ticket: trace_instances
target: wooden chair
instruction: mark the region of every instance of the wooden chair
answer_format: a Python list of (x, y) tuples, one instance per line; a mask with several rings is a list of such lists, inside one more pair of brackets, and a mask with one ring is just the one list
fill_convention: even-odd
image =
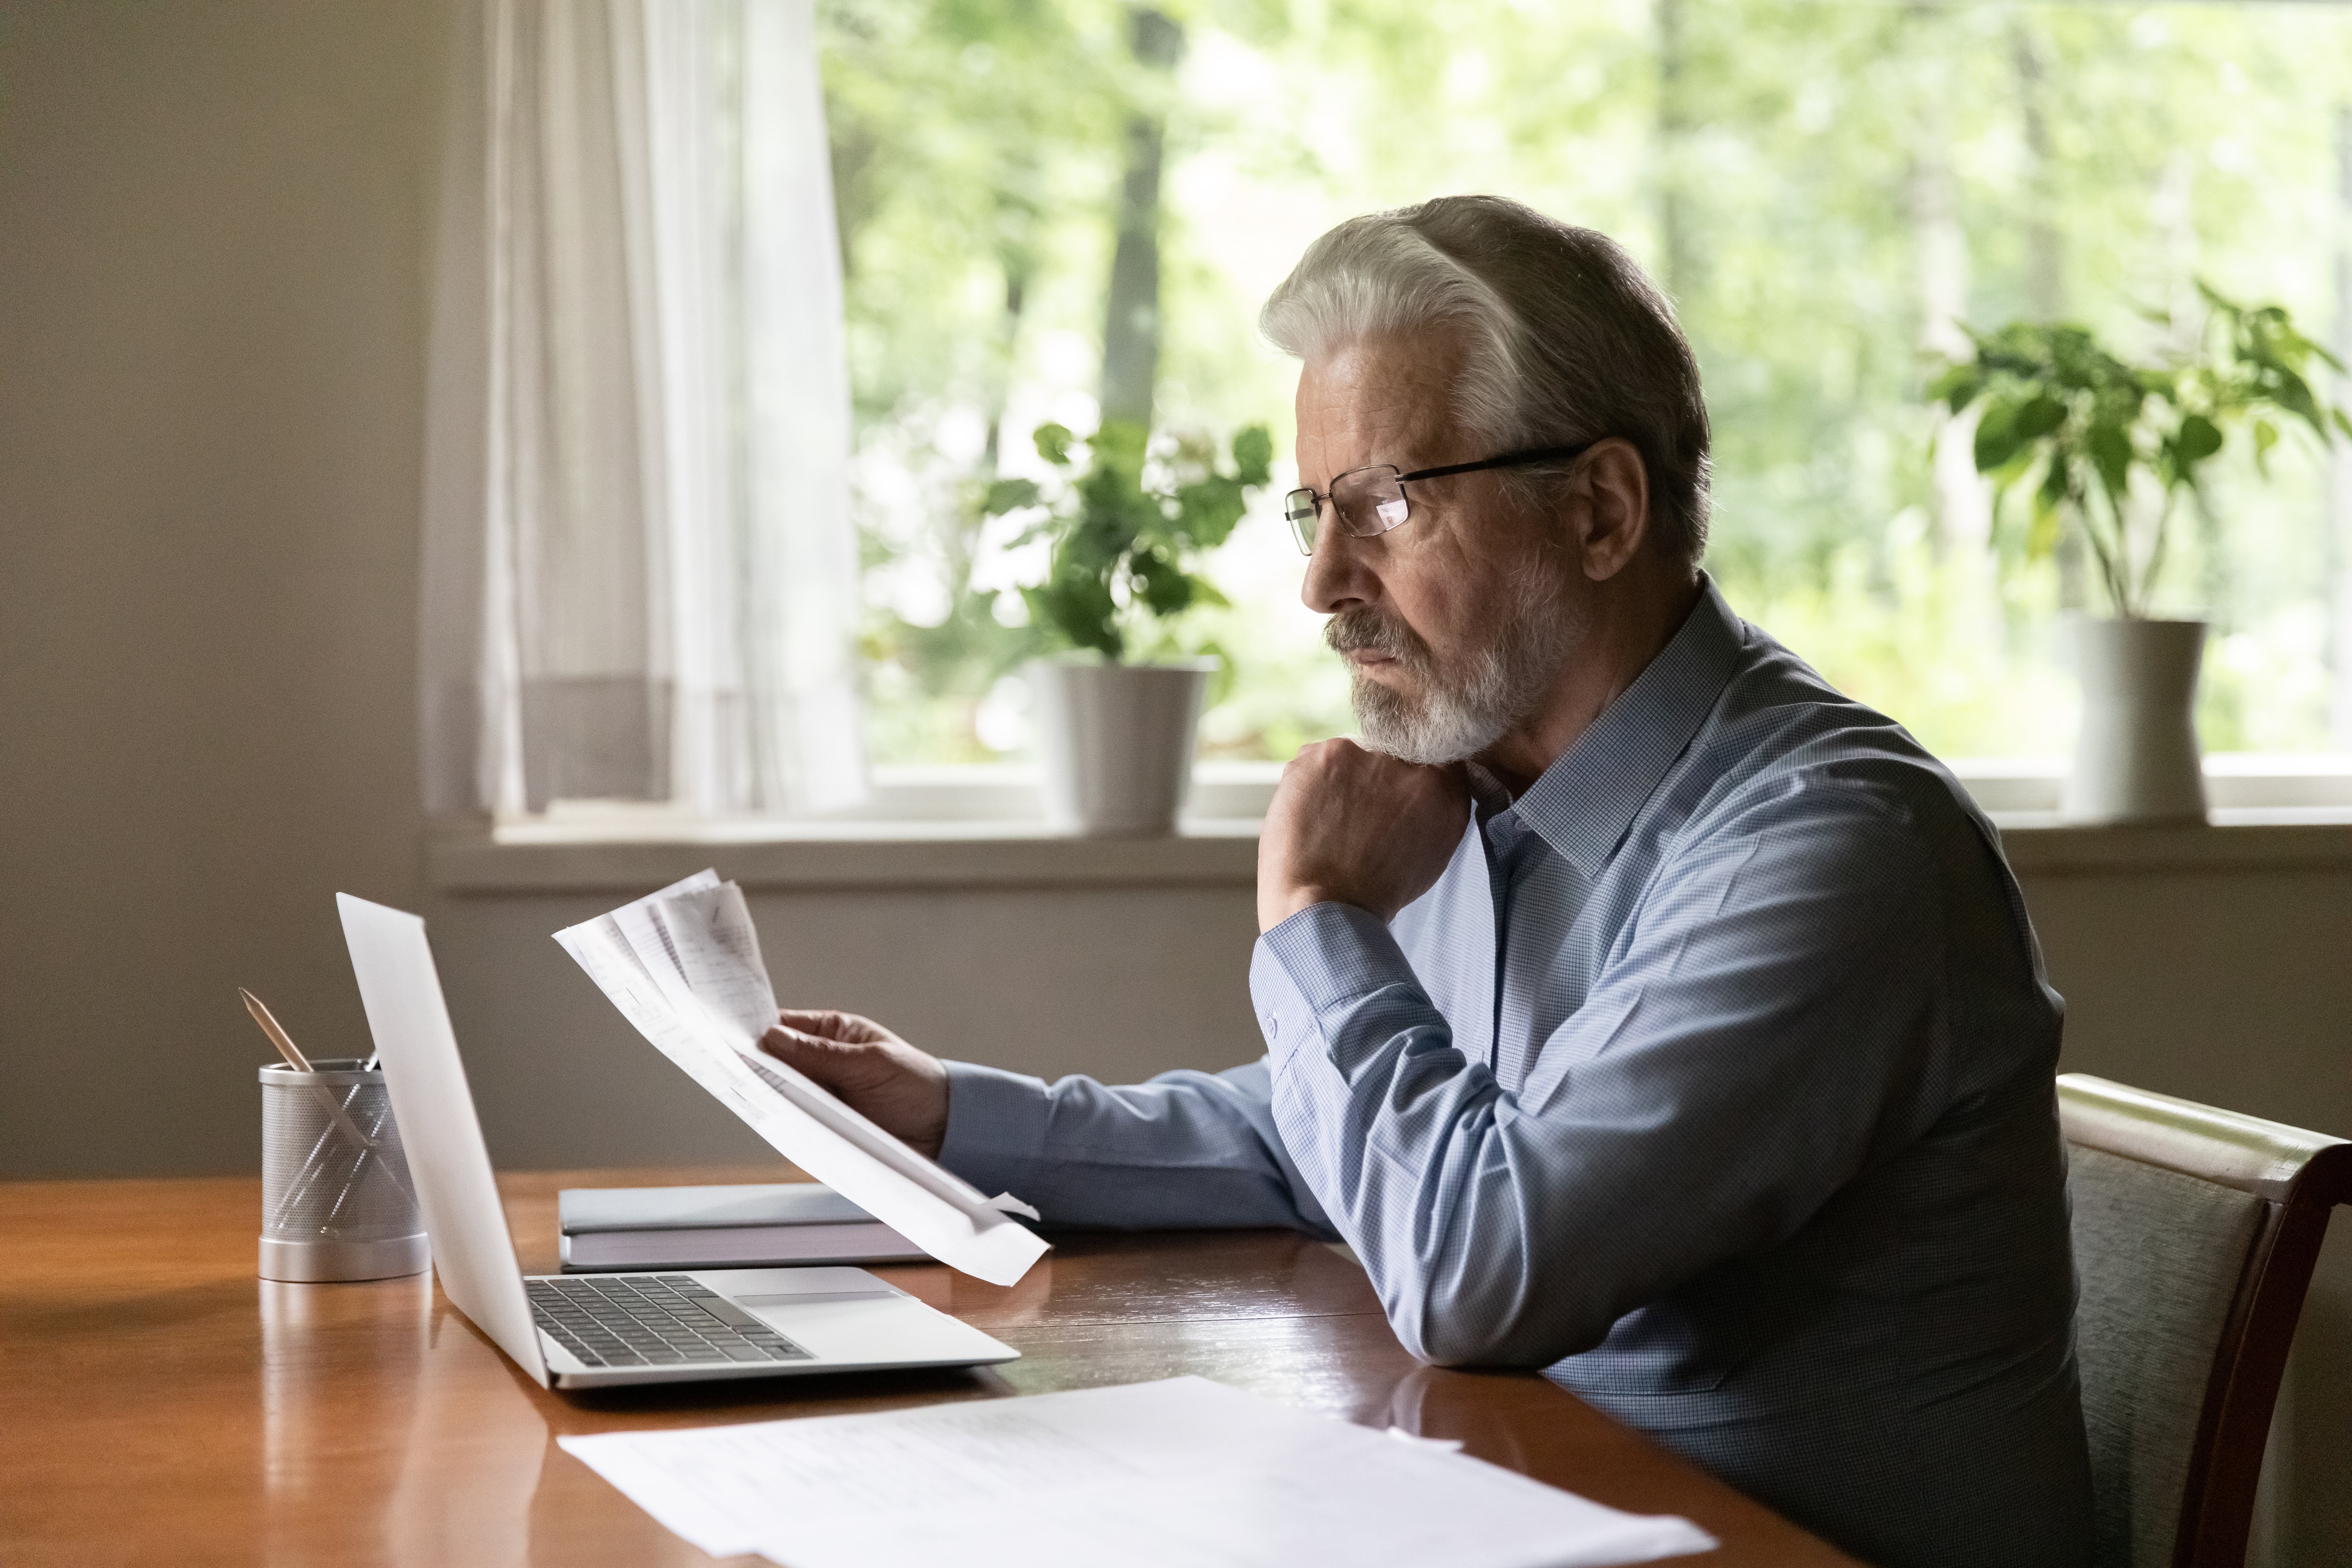
[(2069, 1144), (2074, 1247), (2079, 1284), (2076, 1333), (2095, 1489), (2096, 1568), (2241, 1568), (2270, 1423), (2295, 1325), (2333, 1206), (2352, 1200), (2352, 1142), (2072, 1073), (2057, 1079), (2062, 1128)]

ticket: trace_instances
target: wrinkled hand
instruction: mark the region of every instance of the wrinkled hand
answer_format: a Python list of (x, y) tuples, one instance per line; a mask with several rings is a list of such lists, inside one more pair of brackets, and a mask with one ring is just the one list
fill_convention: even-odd
[(949, 1084), (944, 1064), (869, 1019), (845, 1012), (784, 1010), (760, 1040), (760, 1050), (796, 1068), (877, 1124), (929, 1158), (938, 1156), (949, 1120)]
[(1341, 739), (1307, 746), (1286, 767), (1263, 826), (1258, 857), (1258, 914), (1262, 932), (1318, 901), (1353, 904), (1388, 921), (1436, 882), (1461, 840), (1471, 805), (1462, 770), (1405, 763)]

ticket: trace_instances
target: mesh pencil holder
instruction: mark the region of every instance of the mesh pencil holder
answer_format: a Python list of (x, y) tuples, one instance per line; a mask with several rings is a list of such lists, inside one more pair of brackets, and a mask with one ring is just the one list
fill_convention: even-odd
[(258, 1069), (263, 1102), (263, 1204), (258, 1272), (265, 1279), (289, 1281), (361, 1280), (417, 1274), (430, 1266), (430, 1251), (383, 1073), (350, 1061), (317, 1061), (312, 1074), (274, 1064)]

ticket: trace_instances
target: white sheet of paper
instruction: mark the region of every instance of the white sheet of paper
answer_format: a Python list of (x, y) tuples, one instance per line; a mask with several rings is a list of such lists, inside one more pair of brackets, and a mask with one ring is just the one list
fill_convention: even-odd
[(1013, 1213), (1037, 1219), (1037, 1211), (1008, 1194), (987, 1197), (797, 1071), (759, 1051), (756, 1041), (777, 1015), (773, 996), (759, 952), (756, 931), (739, 886), (724, 883), (666, 891), (613, 911), (610, 917), (640, 963), (692, 1035), (723, 1043), (740, 1060), (721, 1059), (717, 1069), (740, 1089), (743, 1069), (840, 1138), (961, 1211), (979, 1228), (993, 1226), (998, 1214)]
[(725, 884), (657, 899), (649, 908), (671, 947), (688, 988), (726, 1023), (753, 1044), (775, 1020), (778, 1010), (759, 947), (756, 930), (739, 886)]
[(994, 1284), (1013, 1285), (1048, 1247), (1006, 1215), (1036, 1213), (1009, 1194), (988, 1198), (784, 1064), (759, 1054), (755, 1043), (775, 1009), (752, 924), (740, 889), (707, 872), (556, 934), (556, 939), (653, 1045), (796, 1165), (899, 1232), (938, 1259)]
[(1300, 1563), (1347, 1563), (1353, 1568), (1594, 1568), (1712, 1550), (1717, 1542), (1684, 1519), (1625, 1514), (1464, 1456), (1270, 1403), (1202, 1378), (1187, 1377), (1150, 1384), (893, 1412), (675, 1431), (561, 1437), (560, 1443), (678, 1535), (715, 1556), (755, 1552), (793, 1568), (934, 1568), (944, 1560), (992, 1568), (1095, 1568), (1109, 1561), (1141, 1568), (1290, 1568)]

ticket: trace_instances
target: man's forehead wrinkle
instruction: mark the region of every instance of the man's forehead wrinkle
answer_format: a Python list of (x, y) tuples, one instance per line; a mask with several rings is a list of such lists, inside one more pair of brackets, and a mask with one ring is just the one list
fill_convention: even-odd
[(1301, 403), (1311, 404), (1313, 418), (1301, 420), (1302, 445), (1313, 437), (1321, 472), (1302, 473), (1302, 481), (1319, 486), (1353, 468), (1385, 463), (1409, 468), (1422, 463), (1428, 452), (1444, 441), (1450, 424), (1454, 376), (1451, 354), (1428, 351), (1429, 345), (1384, 344), (1344, 349), (1308, 367), (1301, 385)]

